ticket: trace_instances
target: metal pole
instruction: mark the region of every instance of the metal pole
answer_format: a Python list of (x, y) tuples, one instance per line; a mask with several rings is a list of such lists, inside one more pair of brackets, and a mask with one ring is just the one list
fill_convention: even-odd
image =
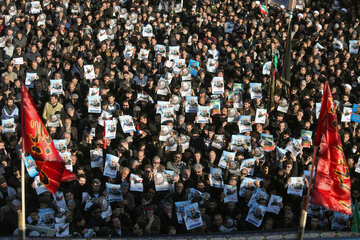
[(18, 227), (19, 239), (25, 240), (26, 237), (25, 236), (26, 229), (25, 228), (25, 167), (24, 163), (25, 155), (23, 151), (21, 154), (21, 210), (18, 211)]
[(315, 146), (313, 157), (312, 167), (311, 168), (310, 179), (308, 188), (305, 202), (305, 206), (302, 206), (301, 214), (299, 222), (297, 238), (297, 240), (303, 240), (304, 233), (306, 224), (307, 217), (307, 213), (311, 188), (312, 183), (313, 179), (313, 175), (315, 164), (317, 154), (318, 146)]

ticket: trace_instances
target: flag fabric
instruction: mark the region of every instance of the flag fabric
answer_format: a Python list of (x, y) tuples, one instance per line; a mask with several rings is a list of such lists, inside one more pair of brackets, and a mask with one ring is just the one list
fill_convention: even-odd
[(55, 194), (59, 187), (61, 182), (65, 181), (76, 180), (76, 175), (65, 168), (65, 162), (60, 156), (39, 115), (32, 99), (24, 85), (22, 85), (21, 96), (22, 96), (21, 107), (21, 125), (22, 131), (23, 151), (32, 156), (36, 164), (36, 167), (41, 181), (48, 190), (54, 194)]
[(274, 96), (275, 94), (275, 86), (276, 78), (275, 78), (277, 66), (278, 64), (278, 55), (275, 51), (275, 53), (273, 53), (273, 57), (271, 67), (271, 74), (269, 87), (269, 91), (268, 96), (269, 94), (268, 105), (268, 112), (272, 112), (275, 108)]
[(358, 207), (358, 203), (356, 199), (354, 204), (353, 211), (353, 217), (352, 221), (351, 232), (360, 232), (360, 217)]
[(318, 125), (315, 144), (319, 146), (318, 160), (311, 201), (313, 204), (318, 205), (330, 210), (343, 213), (348, 215), (352, 215), (351, 200), (351, 190), (350, 175), (345, 156), (342, 147), (341, 139), (337, 131), (338, 123), (334, 104), (328, 83), (326, 81), (322, 101), (322, 105)]
[(266, 16), (268, 14), (268, 10), (266, 6), (265, 5), (261, 5), (260, 8), (260, 12)]
[(289, 89), (291, 86), (291, 54), (292, 50), (291, 33), (291, 29), (289, 26), (287, 33), (286, 43), (286, 47), (284, 55), (282, 68), (280, 77), (280, 81), (286, 86), (284, 86), (285, 90), (285, 97), (288, 98), (289, 94)]

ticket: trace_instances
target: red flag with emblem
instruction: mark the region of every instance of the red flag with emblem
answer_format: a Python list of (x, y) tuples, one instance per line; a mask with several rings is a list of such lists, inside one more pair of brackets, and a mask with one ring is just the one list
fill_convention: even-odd
[(351, 200), (351, 190), (350, 175), (346, 159), (343, 152), (341, 139), (337, 131), (338, 122), (334, 104), (328, 83), (326, 81), (323, 95), (320, 114), (318, 124), (315, 144), (319, 146), (318, 160), (311, 201), (313, 204), (318, 205), (330, 210), (340, 212), (345, 214), (352, 215)]
[(36, 167), (39, 173), (40, 180), (49, 191), (55, 194), (59, 187), (61, 182), (66, 181), (75, 180), (76, 178), (75, 174), (69, 171), (65, 167), (65, 162), (60, 156), (39, 115), (32, 99), (24, 85), (23, 84), (21, 94), (22, 98), (21, 107), (21, 125), (22, 131), (23, 151), (32, 156), (36, 164)]

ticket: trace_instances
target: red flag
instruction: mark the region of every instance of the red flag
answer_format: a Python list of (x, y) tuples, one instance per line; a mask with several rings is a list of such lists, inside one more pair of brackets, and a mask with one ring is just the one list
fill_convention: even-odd
[(312, 203), (334, 211), (340, 212), (345, 214), (352, 215), (351, 200), (351, 190), (350, 175), (345, 156), (343, 152), (341, 139), (337, 131), (338, 123), (334, 104), (331, 92), (327, 82), (326, 82), (323, 94), (321, 110), (318, 125), (315, 145), (320, 144), (318, 156), (318, 162), (316, 170), (316, 174), (311, 201)]
[(39, 175), (41, 181), (48, 190), (53, 193), (56, 193), (62, 181), (66, 181), (75, 180), (76, 178), (75, 174), (65, 169), (65, 162), (60, 156), (39, 115), (32, 99), (24, 85), (22, 86), (21, 118), (22, 136), (23, 146), (23, 150), (26, 153), (31, 154), (36, 164)]

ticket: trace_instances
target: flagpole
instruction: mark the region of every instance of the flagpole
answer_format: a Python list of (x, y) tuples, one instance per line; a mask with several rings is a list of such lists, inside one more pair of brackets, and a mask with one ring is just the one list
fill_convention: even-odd
[(310, 195), (311, 191), (311, 187), (313, 180), (313, 173), (314, 171), (317, 154), (318, 146), (315, 146), (314, 152), (313, 155), (313, 159), (311, 168), (310, 179), (306, 197), (305, 204), (302, 208), (299, 222), (298, 231), (297, 240), (303, 240), (304, 233), (306, 224), (307, 217), (307, 213), (309, 202)]
[(274, 57), (274, 53), (272, 52), (271, 70), (271, 74), (269, 87), (268, 92), (268, 112), (270, 113), (274, 108), (274, 92), (275, 84), (275, 80)]
[(18, 227), (19, 239), (24, 240), (25, 240), (25, 234), (26, 230), (25, 225), (25, 166), (24, 164), (25, 154), (22, 150), (21, 155), (21, 210), (18, 210)]

